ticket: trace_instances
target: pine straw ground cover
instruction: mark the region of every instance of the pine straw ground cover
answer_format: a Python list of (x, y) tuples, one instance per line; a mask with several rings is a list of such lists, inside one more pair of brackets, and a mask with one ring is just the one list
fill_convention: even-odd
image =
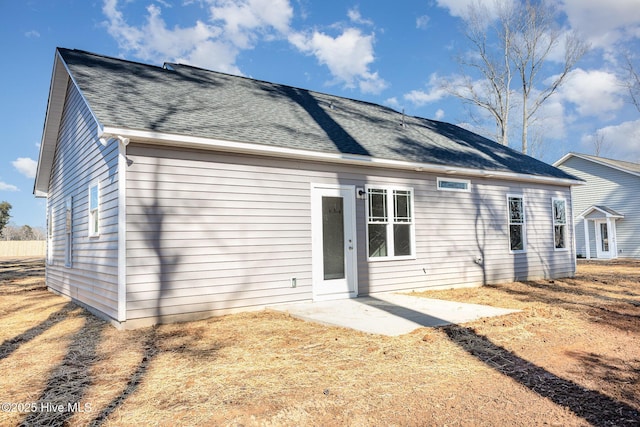
[(423, 328), (399, 337), (386, 337), (305, 322), (269, 311), (225, 316), (202, 321), (121, 332), (43, 288), (43, 264), (39, 260), (0, 261), (0, 425), (160, 425), (324, 425), (375, 425), (520, 426), (545, 425), (574, 426), (640, 425), (640, 261), (580, 262), (576, 279), (519, 283), (420, 294), (425, 296), (522, 309), (519, 313), (465, 324), (434, 329)]

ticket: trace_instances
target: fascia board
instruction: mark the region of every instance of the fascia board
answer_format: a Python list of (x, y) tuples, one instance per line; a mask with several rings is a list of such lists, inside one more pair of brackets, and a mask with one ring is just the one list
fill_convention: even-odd
[(390, 159), (384, 159), (352, 154), (329, 153), (258, 144), (165, 133), (105, 126), (103, 130), (103, 137), (122, 137), (140, 143), (177, 147), (206, 149), (246, 154), (262, 155), (281, 158), (307, 160), (375, 167), (381, 167), (446, 174), (486, 178), (495, 178), (509, 180), (571, 186), (584, 184), (583, 181), (514, 173), (501, 171), (491, 171), (415, 162), (409, 162)]
[(49, 180), (57, 144), (57, 139), (61, 123), (67, 91), (67, 82), (70, 80), (77, 89), (83, 101), (87, 107), (91, 115), (97, 124), (100, 134), (101, 132), (101, 125), (83, 94), (59, 51), (60, 50), (56, 50), (45, 119), (40, 147), (39, 155), (33, 193), (37, 197), (47, 197)]
[(637, 176), (640, 176), (640, 173), (623, 168), (609, 163), (604, 161), (601, 161), (591, 158), (575, 153), (568, 153), (559, 160), (552, 164), (557, 167), (557, 166), (562, 164), (572, 157), (576, 157), (590, 162), (604, 166), (623, 172)]

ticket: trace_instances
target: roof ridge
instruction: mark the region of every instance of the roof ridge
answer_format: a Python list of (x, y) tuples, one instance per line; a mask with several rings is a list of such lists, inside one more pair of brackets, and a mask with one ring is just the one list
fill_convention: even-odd
[[(404, 114), (403, 112), (398, 111), (391, 107), (374, 102), (329, 93), (284, 83), (280, 83), (242, 75), (233, 74), (226, 72), (218, 71), (183, 63), (166, 61), (165, 64), (172, 66), (176, 65), (181, 67), (190, 68), (195, 70), (227, 76), (256, 82), (304, 91), (314, 94), (322, 95), (327, 97), (346, 100), (363, 104), (367, 104), (372, 106), (384, 108), (398, 114)], [(429, 120), (431, 119), (426, 119), (419, 116), (410, 116), (406, 114), (404, 115), (407, 117), (413, 117), (425, 120)]]
[(163, 66), (151, 64), (139, 61), (132, 60), (108, 55), (100, 54), (93, 52), (81, 49), (72, 49), (61, 47), (57, 47), (56, 50), (60, 52), (78, 53), (92, 56), (98, 58), (109, 60), (113, 60), (143, 66), (160, 70), (167, 70)]

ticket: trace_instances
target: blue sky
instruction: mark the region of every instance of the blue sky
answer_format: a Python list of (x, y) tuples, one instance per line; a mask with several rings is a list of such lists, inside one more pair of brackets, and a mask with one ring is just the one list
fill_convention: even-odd
[[(293, 0), (0, 0), (0, 33), (5, 61), (0, 70), (0, 128), (2, 132), (0, 164), (0, 198), (13, 204), (12, 221), (19, 225), (45, 226), (45, 201), (32, 196), (33, 181), (45, 115), (54, 54), (57, 45), (159, 65), (166, 61), (176, 61), (207, 68), (383, 104), (416, 115), (461, 125), (490, 136), (496, 130), (482, 121), (483, 115), (442, 91), (440, 80), (455, 77), (460, 71), (453, 58), (468, 51), (461, 33), (467, 4), (474, 0), (415, 0), (389, 1)], [(577, 31), (592, 47), (572, 72), (566, 84), (546, 104), (532, 133), (539, 142), (532, 153), (550, 164), (569, 151), (593, 153), (593, 140), (598, 134), (604, 141), (603, 156), (640, 162), (640, 113), (627, 101), (621, 52), (640, 54), (640, 8), (637, 0), (559, 0), (558, 25), (565, 31)], [(551, 78), (558, 63), (551, 62), (545, 71)], [(520, 147), (517, 133), (510, 138), (514, 148)], [(480, 0), (491, 9), (495, 0)]]

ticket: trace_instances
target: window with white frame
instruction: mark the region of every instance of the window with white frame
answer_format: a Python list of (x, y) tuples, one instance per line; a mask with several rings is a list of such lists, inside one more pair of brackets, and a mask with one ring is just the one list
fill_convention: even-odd
[(73, 237), (73, 198), (69, 197), (66, 201), (65, 206), (65, 267), (72, 267), (72, 259)]
[(470, 180), (458, 179), (449, 178), (445, 178), (437, 177), (437, 189), (441, 191), (446, 191), (469, 192), (470, 190)]
[(97, 183), (89, 185), (89, 201), (88, 218), (89, 216), (88, 224), (89, 236), (99, 236), (99, 188)]
[(555, 249), (567, 249), (567, 227), (566, 204), (566, 200), (553, 198), (552, 201), (553, 218), (554, 236), (554, 245)]
[(389, 187), (372, 187), (367, 189), (367, 216), (368, 220), (367, 229), (367, 242), (369, 259), (381, 259), (410, 257), (414, 256), (414, 247), (415, 235), (413, 215), (413, 190)]
[[(47, 211), (47, 263), (50, 264), (53, 262), (53, 208), (49, 204)], [(48, 204), (52, 201), (48, 200)]]
[(525, 221), (524, 200), (523, 196), (515, 195), (508, 195), (508, 217), (509, 229), (510, 251), (515, 252), (524, 252), (526, 247), (526, 234)]

